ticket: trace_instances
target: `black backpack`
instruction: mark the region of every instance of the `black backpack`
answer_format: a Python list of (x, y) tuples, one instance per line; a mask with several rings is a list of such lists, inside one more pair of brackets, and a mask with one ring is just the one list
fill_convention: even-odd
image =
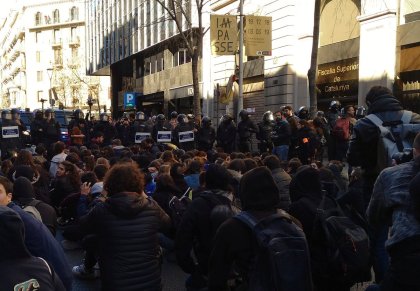
[(285, 212), (280, 210), (279, 212), (258, 221), (248, 212), (242, 211), (236, 218), (250, 227), (255, 235), (258, 243), (255, 259), (248, 276), (248, 290), (257, 291), (312, 291), (312, 284), (310, 258), (308, 247), (305, 235), (301, 228), (293, 222), (293, 218)]
[(370, 277), (371, 263), (369, 245), (369, 238), (364, 228), (353, 222), (350, 218), (346, 216), (334, 198), (329, 199), (334, 202), (336, 206), (327, 210), (324, 209), (327, 196), (325, 193), (318, 207), (313, 230), (313, 237), (317, 237), (317, 247), (323, 248), (322, 257), (314, 258), (324, 263), (315, 270), (323, 277), (330, 279), (350, 287), (355, 283), (369, 281)]

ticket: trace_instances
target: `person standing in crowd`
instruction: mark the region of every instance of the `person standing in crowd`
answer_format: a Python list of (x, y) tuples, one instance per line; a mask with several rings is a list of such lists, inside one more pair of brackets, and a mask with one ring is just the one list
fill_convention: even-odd
[[(329, 128), (329, 131), (332, 133), (336, 123), (336, 121), (339, 117), (340, 116), (341, 104), (338, 100), (334, 100), (330, 102), (329, 111), (326, 116)], [(327, 139), (328, 151), (328, 160), (334, 160), (334, 159), (336, 155), (336, 141), (333, 135), (331, 133), (328, 140)]]
[(110, 123), (110, 119), (107, 113), (101, 113), (99, 122), (94, 126), (93, 131), (94, 132), (102, 132), (104, 136), (104, 140), (103, 144), (104, 146), (108, 146), (110, 145), (112, 140), (116, 137), (117, 133), (115, 128), (113, 124)]
[(133, 144), (133, 142), (131, 139), (131, 128), (132, 126), (128, 118), (122, 118), (115, 126), (114, 128), (116, 129), (116, 137), (121, 140), (123, 145), (125, 146), (129, 146)]
[(173, 137), (172, 137), (174, 142), (178, 147), (179, 148), (184, 150), (187, 151), (193, 150), (195, 148), (195, 144), (194, 140), (190, 141), (184, 141), (183, 139), (184, 135), (181, 134), (183, 133), (190, 132), (190, 131), (194, 133), (194, 127), (189, 123), (187, 118), (185, 114), (179, 114), (177, 118), (177, 125), (173, 131)]
[(204, 151), (206, 152), (212, 149), (215, 141), (216, 139), (216, 132), (213, 126), (212, 127), (212, 122), (210, 118), (206, 116), (202, 118), (201, 125), (198, 130), (197, 132), (196, 141), (197, 139), (198, 150)]
[(320, 142), (318, 150), (316, 154), (316, 160), (322, 162), (324, 158), (324, 147), (327, 146), (327, 142), (329, 138), (330, 133), (328, 123), (326, 119), (323, 111), (318, 111), (315, 118), (313, 119), (313, 123), (314, 129), (318, 139)]
[(256, 137), (259, 141), (259, 147), (260, 153), (264, 153), (267, 152), (271, 153), (273, 149), (272, 134), (273, 129), (274, 125), (274, 119), (272, 111), (268, 111), (263, 114), (262, 122), (258, 123), (258, 131), (256, 135)]
[(298, 156), (300, 160), (303, 164), (310, 164), (313, 160), (315, 156), (317, 149), (319, 145), (319, 142), (315, 133), (311, 127), (308, 121), (302, 118), (298, 123), (297, 142), (297, 148)]
[(274, 145), (273, 152), (281, 161), (288, 161), (288, 156), (289, 148), (291, 137), (291, 128), (289, 123), (286, 119), (286, 113), (279, 111), (275, 113), (275, 123), (273, 127), (273, 130), (271, 134), (272, 141)]
[(335, 149), (335, 155), (333, 160), (337, 160), (343, 162), (346, 156), (348, 149), (350, 137), (352, 133), (355, 124), (354, 113), (355, 113), (353, 105), (347, 105), (342, 109), (342, 113), (335, 122), (334, 128), (332, 130), (331, 134), (334, 139)]
[(251, 152), (251, 144), (252, 134), (258, 132), (258, 128), (250, 118), (249, 114), (246, 110), (242, 110), (239, 114), (239, 116), (241, 120), (238, 124), (238, 128), (237, 128), (239, 140), (239, 144), (238, 147), (239, 151), (240, 151), (244, 153)]
[(76, 109), (73, 114), (74, 118), (69, 122), (68, 129), (69, 135), (71, 139), (71, 144), (77, 146), (81, 147), (80, 146), (84, 145), (89, 130), (86, 122), (84, 118), (84, 114), (82, 110), (80, 109)]
[(33, 256), (26, 247), (24, 239), (25, 235), (25, 229), (22, 220), (16, 212), (9, 208), (4, 206), (0, 206), (0, 245), (1, 243), (0, 256), (0, 279), (2, 290), (35, 290), (31, 288), (40, 288), (37, 290), (45, 290), (66, 291), (61, 280), (52, 267), (47, 262), (44, 258)]
[(217, 146), (222, 148), (225, 153), (229, 153), (230, 154), (235, 149), (236, 127), (232, 117), (230, 114), (226, 114), (222, 116), (217, 132)]
[[(96, 249), (98, 254), (102, 286), (102, 290), (161, 290), (160, 248), (158, 242), (158, 233), (162, 230), (169, 230), (171, 224), (168, 216), (158, 205), (154, 200), (146, 196), (144, 192), (144, 176), (138, 168), (130, 163), (114, 165), (108, 172), (104, 181), (104, 189), (108, 195), (104, 203), (99, 203), (85, 216), (80, 219), (81, 226), (83, 233), (96, 235), (97, 239)], [(85, 260), (83, 265), (73, 267), (73, 273), (88, 272), (93, 272), (92, 268), (96, 262), (89, 262)]]
[[(353, 134), (350, 140), (349, 149), (347, 155), (347, 161), (351, 167), (361, 167), (363, 171), (363, 192), (365, 209), (370, 201), (375, 181), (382, 169), (378, 169), (378, 145), (380, 130), (366, 116), (357, 122), (353, 129)], [(366, 95), (366, 103), (368, 106), (368, 114), (374, 114), (384, 122), (400, 121), (404, 111), (401, 104), (388, 88), (381, 86), (373, 86)], [(388, 226), (383, 226), (381, 230), (376, 229), (372, 235), (373, 239), (373, 248), (374, 261), (375, 281), (379, 283), (383, 278), (389, 263), (384, 244), (388, 236)], [(413, 112), (410, 123), (420, 123), (420, 115)]]
[(420, 180), (418, 174), (420, 170), (420, 134), (417, 134), (413, 144), (413, 160), (396, 166), (384, 169), (379, 175), (375, 183), (371, 199), (367, 211), (368, 222), (373, 229), (380, 232), (385, 227), (391, 226), (390, 234), (385, 245), (390, 258), (390, 264), (381, 281), (379, 289), (373, 288), (369, 288), (366, 290), (420, 290), (420, 281), (418, 277), (418, 271), (420, 267), (420, 240), (419, 199)]
[(43, 138), (43, 142), (47, 148), (47, 149), (51, 150), (54, 143), (60, 140), (61, 132), (60, 125), (55, 119), (55, 115), (53, 110), (51, 109), (46, 109), (44, 113), (45, 117), (43, 125), (43, 131), (44, 133)]
[(298, 111), (297, 114), (297, 118), (298, 116), (299, 120), (309, 120), (310, 116), (309, 115), (309, 111), (306, 106), (301, 106)]
[(44, 137), (44, 133), (43, 122), (44, 124), (43, 112), (40, 110), (36, 110), (34, 113), (34, 118), (30, 126), (32, 143), (33, 145), (37, 145), (43, 141)]

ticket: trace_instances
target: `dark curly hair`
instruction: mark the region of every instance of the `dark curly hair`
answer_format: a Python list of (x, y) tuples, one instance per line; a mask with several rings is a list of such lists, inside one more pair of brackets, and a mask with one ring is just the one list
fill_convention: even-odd
[(108, 197), (118, 193), (125, 192), (135, 192), (141, 194), (144, 189), (144, 175), (135, 164), (131, 163), (115, 164), (107, 173), (104, 179), (104, 188), (108, 193)]

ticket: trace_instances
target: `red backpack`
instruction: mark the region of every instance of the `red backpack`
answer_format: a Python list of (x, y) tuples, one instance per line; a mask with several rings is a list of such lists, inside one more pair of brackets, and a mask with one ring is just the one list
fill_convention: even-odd
[(345, 141), (349, 140), (350, 136), (350, 120), (346, 118), (340, 118), (338, 119), (337, 119), (333, 129), (332, 131), (332, 135), (338, 140)]

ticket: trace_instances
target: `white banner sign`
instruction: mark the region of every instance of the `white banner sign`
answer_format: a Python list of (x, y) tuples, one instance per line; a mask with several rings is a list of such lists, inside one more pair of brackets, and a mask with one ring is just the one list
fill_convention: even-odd
[(172, 138), (172, 135), (171, 131), (158, 131), (157, 136), (157, 142), (171, 142)]
[(19, 138), (19, 130), (18, 126), (4, 126), (6, 127), (2, 127), (2, 138)]
[(147, 138), (148, 138), (152, 135), (150, 133), (146, 132), (136, 132), (135, 139), (135, 143), (140, 143)]
[(180, 143), (194, 141), (194, 132), (192, 131), (186, 131), (184, 132), (179, 132), (179, 141)]

